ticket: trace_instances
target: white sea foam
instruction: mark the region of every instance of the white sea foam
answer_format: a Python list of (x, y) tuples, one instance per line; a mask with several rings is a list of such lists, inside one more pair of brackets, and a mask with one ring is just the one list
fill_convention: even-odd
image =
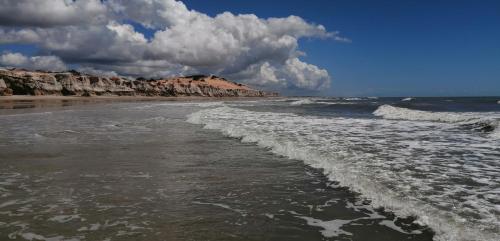
[(416, 110), (391, 106), (392, 105), (382, 105), (372, 114), (388, 119), (410, 120), (417, 121), (433, 121), (451, 123), (466, 122), (478, 119), (477, 116), (474, 116), (468, 113), (437, 112), (433, 112)]
[(414, 100), (414, 98), (408, 97), (401, 100), (402, 101), (410, 101)]
[(0, 115), (0, 118), (13, 117), (22, 117), (33, 116), (37, 116), (50, 115), (54, 113), (52, 112), (26, 112), (28, 113), (11, 114)]
[(80, 215), (76, 214), (71, 214), (73, 215), (58, 215), (53, 217), (48, 220), (51, 221), (55, 221), (61, 223), (65, 223), (75, 219), (81, 219)]
[[(184, 102), (178, 101), (173, 101), (169, 102), (164, 102), (151, 104), (135, 107), (132, 108), (135, 109), (143, 109), (160, 108), (166, 106), (174, 106), (195, 107), (214, 107), (223, 106), (225, 102), (219, 101), (188, 101)], [(128, 108), (130, 107), (125, 107)]]
[(27, 227), (23, 227), (21, 230), (10, 234), (7, 236), (11, 239), (16, 239), (17, 236), (23, 237), (21, 238), (25, 240), (35, 241), (33, 240), (46, 241), (78, 241), (83, 239), (85, 237), (81, 236), (68, 238), (60, 235), (51, 237), (46, 237), (42, 235), (31, 232), (23, 232), (23, 230)]
[(497, 127), (495, 129), (491, 134), (492, 137), (498, 139), (500, 139), (500, 130), (499, 126), (500, 126), (497, 122)]
[[(355, 102), (337, 101), (333, 101), (330, 99), (325, 99), (317, 98), (319, 99), (314, 99), (306, 98), (308, 99), (303, 99), (294, 101), (290, 103), (290, 105), (295, 106), (308, 105), (312, 104), (331, 105), (352, 105), (357, 103)], [(358, 98), (348, 98), (344, 100), (346, 100), (348, 99), (352, 101), (353, 100), (362, 100)], [(238, 106), (242, 106), (239, 104), (236, 105), (236, 107)], [(229, 106), (231, 106), (230, 103)]]
[(351, 233), (341, 229), (344, 225), (349, 223), (353, 220), (342, 220), (338, 219), (326, 221), (321, 220), (310, 217), (302, 216), (297, 216), (300, 218), (304, 219), (307, 223), (309, 225), (324, 228), (321, 232), (323, 236), (328, 238), (340, 236), (338, 235), (346, 235), (350, 236), (353, 234)]
[(379, 225), (385, 226), (401, 233), (408, 234), (420, 234), (423, 232), (420, 230), (414, 230), (410, 232), (404, 230), (400, 227), (395, 224), (396, 219), (392, 220), (387, 220), (385, 216), (378, 214), (371, 206), (367, 205), (348, 203), (347, 208), (353, 209), (360, 213), (362, 208), (367, 216), (357, 218), (349, 220), (335, 219), (326, 221), (305, 216), (293, 211), (288, 211), (296, 217), (306, 220), (307, 224), (313, 226), (324, 228), (321, 232), (323, 236), (328, 238), (332, 237), (336, 237), (340, 235), (347, 235), (349, 236), (353, 234), (341, 229), (345, 226), (359, 225), (359, 222), (365, 220), (380, 220)]
[(209, 107), (220, 106), (224, 104), (224, 102), (202, 102), (195, 104), (196, 106), (203, 107)]
[(357, 103), (351, 102), (331, 102), (321, 101), (317, 101), (316, 104), (332, 105), (353, 105)]
[(148, 179), (153, 177), (148, 173), (144, 173), (140, 172), (139, 174), (132, 175), (128, 175), (128, 177), (137, 178), (144, 178)]
[(193, 201), (194, 204), (206, 205), (210, 205), (218, 207), (229, 210), (235, 212), (236, 212), (242, 215), (243, 216), (247, 216), (247, 212), (244, 210), (233, 208), (232, 209), (229, 205), (218, 203), (213, 203), (205, 202)]
[(300, 99), (302, 100), (298, 100), (290, 103), (290, 105), (294, 106), (298, 106), (308, 104), (314, 104), (315, 102), (313, 100), (309, 99)]
[(78, 231), (80, 232), (85, 231), (95, 231), (99, 229), (102, 225), (100, 223), (96, 223), (94, 224), (90, 224), (90, 227), (82, 227), (77, 230)]
[[(301, 160), (314, 167), (321, 168), (328, 177), (372, 200), (373, 206), (383, 206), (401, 216), (412, 215), (417, 216), (417, 222), (430, 226), (436, 233), (435, 240), (499, 240), (500, 222), (496, 203), (500, 202), (500, 168), (497, 163), (500, 155), (500, 141), (450, 128), (453, 124), (437, 122), (372, 119), (328, 118), (306, 117), (288, 113), (257, 112), (227, 107), (204, 110), (189, 115), (188, 121), (192, 123), (203, 124), (205, 128), (219, 130), (228, 136), (240, 138), (244, 142), (254, 142), (263, 147), (269, 148), (272, 152), (289, 158)], [(326, 226), (311, 219), (312, 224)]]
[(382, 117), (386, 119), (418, 121), (428, 121), (468, 125), (475, 129), (489, 129), (494, 130), (492, 134), (493, 137), (498, 134), (498, 128), (500, 124), (500, 113), (492, 112), (485, 113), (463, 112), (435, 112), (416, 110), (391, 106), (392, 105), (383, 105), (373, 112), (374, 115)]
[(418, 230), (417, 230), (410, 232), (408, 232), (397, 226), (394, 221), (387, 220), (383, 220), (378, 224), (385, 226), (402, 233), (407, 234), (419, 234), (422, 232)]
[(358, 101), (363, 99), (361, 98), (355, 97), (352, 97), (348, 98), (344, 98), (344, 100), (351, 101)]

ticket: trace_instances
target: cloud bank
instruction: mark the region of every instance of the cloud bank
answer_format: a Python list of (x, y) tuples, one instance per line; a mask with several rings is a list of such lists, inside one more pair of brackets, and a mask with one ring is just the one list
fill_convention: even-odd
[(7, 53), (0, 56), (0, 65), (14, 67), (28, 68), (30, 69), (41, 70), (62, 71), (67, 69), (66, 65), (58, 57), (54, 56), (38, 56), (28, 57), (19, 53)]
[[(229, 12), (225, 12), (212, 17), (197, 11), (188, 9), (183, 2), (172, 0), (36, 0), (0, 0), (0, 44), (13, 43), (35, 44), (38, 48), (41, 56), (30, 57), (15, 53), (5, 53), (0, 56), (0, 64), (4, 66), (24, 67), (51, 70), (65, 69), (67, 64), (76, 65), (85, 72), (116, 74), (128, 76), (161, 77), (200, 73), (221, 75), (256, 86), (267, 86), (277, 88), (296, 88), (316, 90), (328, 87), (330, 83), (330, 76), (327, 71), (316, 66), (303, 62), (299, 57), (304, 54), (299, 51), (298, 41), (302, 38), (322, 38), (343, 41), (349, 41), (339, 36), (337, 32), (329, 32), (321, 25), (309, 23), (297, 16), (264, 19), (252, 14), (244, 14), (236, 15)], [(155, 34), (148, 38), (141, 32), (135, 29), (132, 23), (146, 28)]]

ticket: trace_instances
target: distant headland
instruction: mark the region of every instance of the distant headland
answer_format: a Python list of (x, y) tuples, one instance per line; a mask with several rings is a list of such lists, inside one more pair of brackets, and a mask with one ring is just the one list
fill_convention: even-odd
[(160, 96), (173, 97), (191, 96), (208, 97), (258, 97), (279, 96), (274, 92), (268, 92), (254, 89), (246, 85), (230, 81), (224, 78), (212, 75), (197, 75), (157, 79), (147, 79), (143, 78), (131, 79), (117, 76), (113, 77), (98, 76), (81, 73), (73, 70), (64, 72), (33, 71), (22, 69), (0, 69), (0, 96), (21, 95), (46, 96), (146, 96), (158, 97)]

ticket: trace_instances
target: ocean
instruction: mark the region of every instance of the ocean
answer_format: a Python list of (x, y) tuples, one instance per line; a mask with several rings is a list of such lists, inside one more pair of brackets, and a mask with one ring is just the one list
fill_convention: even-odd
[(1, 238), (35, 240), (470, 240), (500, 240), (500, 98), (385, 98), (367, 97), (363, 98), (282, 98), (214, 101), (150, 101), (87, 103), (30, 101), (6, 104), (0, 110), (0, 233)]

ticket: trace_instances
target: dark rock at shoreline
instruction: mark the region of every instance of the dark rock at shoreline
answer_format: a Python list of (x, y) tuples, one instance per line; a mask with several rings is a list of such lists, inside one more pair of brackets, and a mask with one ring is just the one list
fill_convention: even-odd
[(156, 79), (147, 80), (143, 78), (132, 80), (121, 77), (103, 77), (84, 74), (76, 71), (58, 72), (30, 71), (21, 69), (0, 69), (0, 96), (5, 95), (38, 95), (89, 96), (101, 96), (105, 95), (114, 96), (195, 96), (218, 97), (254, 97), (277, 96), (277, 93), (266, 92), (253, 89), (245, 85), (229, 81), (221, 77), (199, 75), (184, 77), (177, 77), (165, 79)]

